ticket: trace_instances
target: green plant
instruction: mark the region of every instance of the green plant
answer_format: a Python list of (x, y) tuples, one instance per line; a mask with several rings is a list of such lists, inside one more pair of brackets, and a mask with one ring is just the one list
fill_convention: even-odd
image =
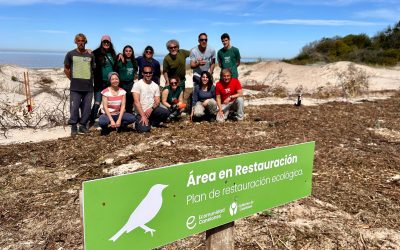
[(363, 93), (368, 90), (369, 86), (369, 77), (365, 71), (365, 70), (358, 68), (352, 63), (350, 65), (349, 63), (347, 70), (337, 72), (337, 75), (342, 92), (344, 97), (351, 97), (362, 94)]

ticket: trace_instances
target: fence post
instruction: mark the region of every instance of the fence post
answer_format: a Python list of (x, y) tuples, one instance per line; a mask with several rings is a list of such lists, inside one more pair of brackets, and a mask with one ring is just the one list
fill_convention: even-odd
[(215, 228), (207, 230), (206, 233), (206, 250), (233, 250), (234, 248), (234, 222), (230, 222), (230, 223), (225, 224)]

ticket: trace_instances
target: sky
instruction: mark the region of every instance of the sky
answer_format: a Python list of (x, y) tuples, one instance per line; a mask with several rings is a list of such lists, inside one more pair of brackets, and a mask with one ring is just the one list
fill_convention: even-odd
[(178, 39), (181, 48), (189, 50), (198, 44), (198, 35), (203, 32), (208, 33), (208, 45), (217, 50), (222, 47), (220, 36), (225, 32), (230, 35), (232, 45), (239, 48), (242, 57), (268, 58), (272, 59), (291, 58), (297, 55), (305, 45), (324, 37), (345, 36), (349, 34), (366, 34), (371, 37), (399, 21), (400, 0), (270, 0), (199, 0), (193, 1), (177, 0), (55, 0), (0, 0), (0, 50), (21, 50), (68, 51), (75, 48), (74, 37), (77, 33), (84, 33), (88, 39), (87, 48), (95, 49), (100, 46), (101, 35), (109, 34), (116, 50), (119, 53), (126, 44), (132, 45), (136, 56), (141, 54), (145, 46), (150, 45), (154, 47), (156, 55), (165, 55), (167, 51), (165, 44), (169, 39)]

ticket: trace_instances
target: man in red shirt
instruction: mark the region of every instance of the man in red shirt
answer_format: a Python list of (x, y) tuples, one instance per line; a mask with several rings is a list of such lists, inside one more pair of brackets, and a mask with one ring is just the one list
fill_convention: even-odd
[(244, 116), (244, 107), (243, 92), (242, 87), (238, 79), (232, 77), (231, 70), (229, 68), (221, 70), (222, 79), (216, 85), (216, 97), (217, 105), (219, 110), (217, 114), (217, 121), (221, 122), (225, 121), (229, 117), (235, 120), (243, 120)]

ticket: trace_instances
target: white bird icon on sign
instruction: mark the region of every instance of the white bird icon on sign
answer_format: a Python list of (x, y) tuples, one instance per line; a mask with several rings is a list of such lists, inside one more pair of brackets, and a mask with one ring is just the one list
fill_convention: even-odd
[(162, 199), (162, 192), (168, 185), (160, 184), (153, 185), (146, 196), (140, 203), (132, 213), (126, 223), (114, 236), (108, 239), (115, 242), (124, 232), (128, 233), (135, 229), (135, 228), (140, 227), (145, 231), (145, 233), (149, 232), (153, 237), (153, 233), (157, 230), (152, 229), (145, 225), (147, 223), (151, 221), (158, 213), (161, 208), (163, 200)]

